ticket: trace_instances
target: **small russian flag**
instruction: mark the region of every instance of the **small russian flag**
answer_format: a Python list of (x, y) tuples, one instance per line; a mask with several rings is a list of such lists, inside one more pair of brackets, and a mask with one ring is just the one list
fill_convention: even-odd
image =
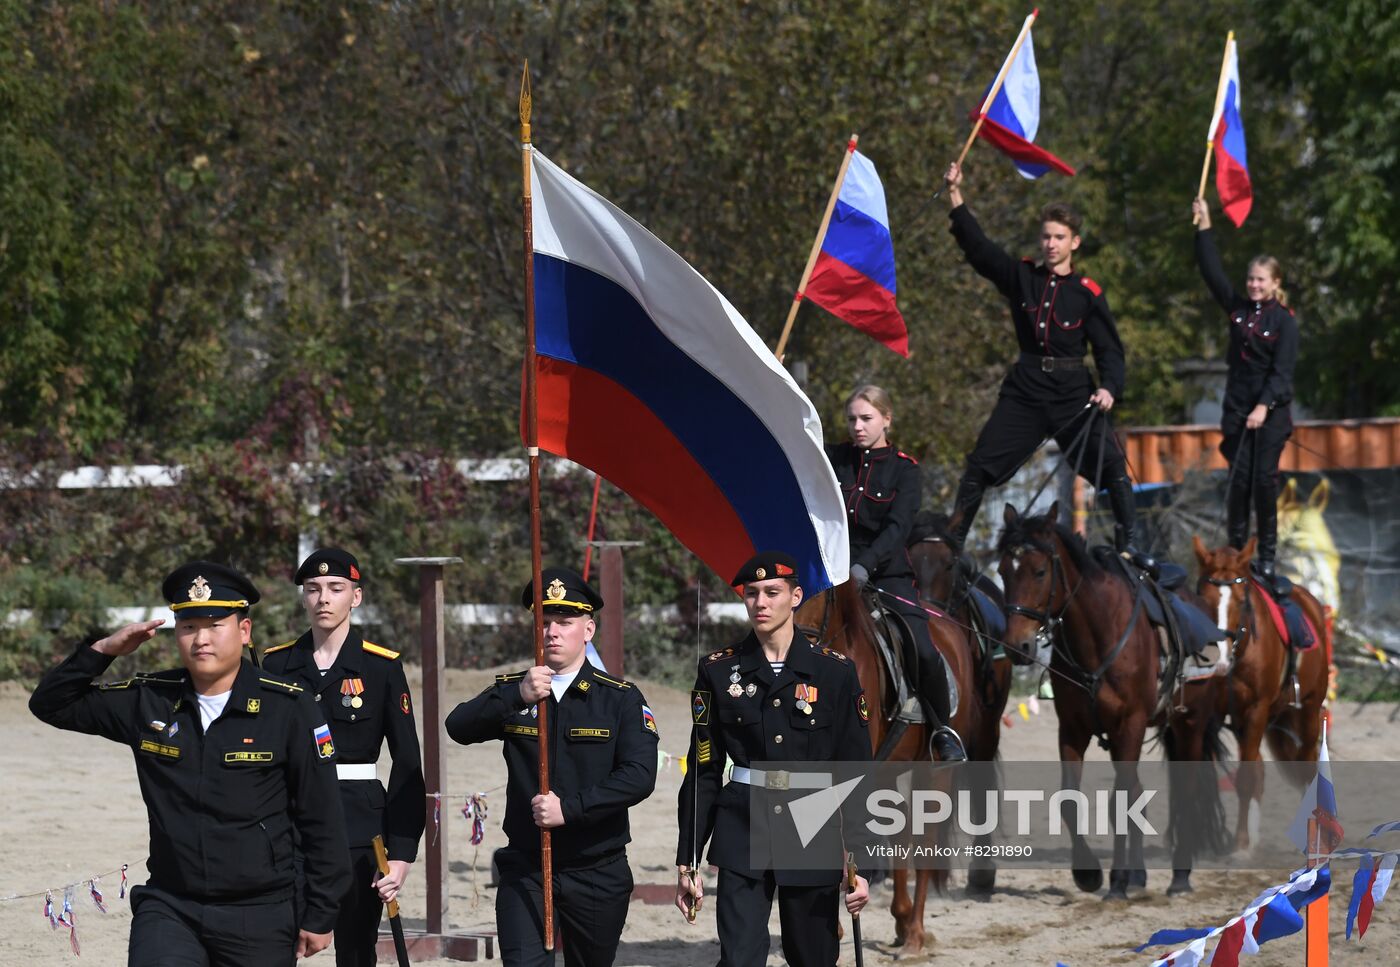
[[(1040, 86), (1030, 26), (1038, 14), (1038, 9), (1028, 17), (1023, 29), (1025, 40), (1019, 51), (1014, 51), (1002, 69), (1003, 83), (990, 105), (985, 104), (985, 95), (981, 106), (986, 115), (976, 134), (1010, 157), (1021, 175), (1028, 179), (1037, 179), (1052, 169), (1073, 177), (1075, 170), (1056, 156), (1034, 144), (1040, 120)], [(975, 110), (971, 116), (975, 120), (979, 114)]]
[(1215, 156), (1217, 190), (1224, 213), (1237, 227), (1241, 226), (1252, 208), (1252, 185), (1248, 171), (1246, 143), (1240, 108), (1240, 82), (1236, 41), (1231, 37), (1227, 42), (1227, 51), (1222, 79), (1223, 97), (1217, 97), (1218, 104), (1208, 132), (1208, 140), (1212, 143)]

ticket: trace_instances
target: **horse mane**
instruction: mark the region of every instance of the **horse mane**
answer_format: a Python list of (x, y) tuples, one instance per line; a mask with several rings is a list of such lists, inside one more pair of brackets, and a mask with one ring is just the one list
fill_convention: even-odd
[(1048, 515), (1027, 516), (1021, 515), (1004, 527), (997, 544), (997, 553), (1003, 555), (1021, 546), (1032, 546), (1049, 553), (1053, 552), (1053, 538), (1057, 537), (1074, 565), (1085, 578), (1092, 578), (1104, 573), (1104, 569), (1090, 552), (1083, 538), (1064, 525), (1051, 521)]
[(905, 546), (911, 546), (929, 539), (938, 539), (946, 541), (951, 540), (950, 520), (947, 514), (939, 512), (925, 511), (919, 511), (915, 517)]

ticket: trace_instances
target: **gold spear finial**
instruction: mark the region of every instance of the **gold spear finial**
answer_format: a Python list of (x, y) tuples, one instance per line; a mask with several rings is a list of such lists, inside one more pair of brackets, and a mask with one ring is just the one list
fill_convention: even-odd
[(531, 90), (528, 59), (526, 59), (523, 67), (521, 81), (521, 90), (519, 100), (519, 110), (521, 126), (521, 142), (528, 144), (531, 140), (530, 120), (531, 116)]

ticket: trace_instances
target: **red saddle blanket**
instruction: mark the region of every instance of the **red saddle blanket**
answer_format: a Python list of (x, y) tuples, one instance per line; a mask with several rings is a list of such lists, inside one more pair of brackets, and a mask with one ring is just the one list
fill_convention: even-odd
[(1302, 609), (1296, 602), (1289, 601), (1290, 610), (1295, 610), (1298, 629), (1306, 640), (1298, 645), (1293, 645), (1292, 623), (1285, 618), (1284, 608), (1267, 588), (1256, 579), (1250, 578), (1265, 602), (1271, 618), (1283, 642), (1299, 651), (1308, 651), (1316, 647), (1321, 642), (1321, 635)]

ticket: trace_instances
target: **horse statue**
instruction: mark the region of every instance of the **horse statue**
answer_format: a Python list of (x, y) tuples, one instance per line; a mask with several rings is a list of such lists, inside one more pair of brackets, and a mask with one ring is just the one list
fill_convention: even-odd
[(1230, 631), (1234, 642), (1219, 711), (1238, 741), (1239, 767), (1235, 783), (1239, 802), (1234, 847), (1246, 850), (1257, 827), (1264, 778), (1260, 748), (1264, 740), (1278, 761), (1307, 764), (1317, 759), (1323, 705), (1328, 685), (1329, 633), (1320, 602), (1301, 586), (1293, 586), (1290, 596), (1298, 602), (1316, 637), (1315, 646), (1299, 653), (1284, 642), (1268, 593), (1250, 571), (1256, 541), (1252, 538), (1241, 551), (1230, 547), (1207, 549), (1198, 535), (1192, 540), (1199, 567), (1198, 591), (1219, 626)]
[[(963, 703), (978, 703), (977, 715), (969, 715), (974, 730), (957, 727), (971, 761), (995, 762), (999, 749), (1001, 720), (1011, 691), (1011, 663), (1000, 643), (1005, 631), (1001, 591), (990, 581), (971, 582), (963, 575), (948, 515), (922, 511), (916, 518), (911, 533), (908, 551), (921, 599), (949, 619), (958, 639), (958, 650), (972, 658), (974, 693), (964, 693)], [(975, 858), (968, 871), (967, 890), (979, 896), (993, 892), (997, 870), (993, 861), (984, 855)], [(992, 840), (989, 832), (975, 836), (974, 845), (983, 847)], [(971, 801), (977, 804), (984, 802), (986, 789), (974, 789)], [(987, 773), (977, 770), (978, 777)]]
[[(850, 581), (803, 600), (795, 619), (802, 628), (815, 630), (820, 643), (844, 654), (852, 661), (865, 694), (879, 698), (872, 707), (869, 728), (872, 755), (879, 761), (916, 763), (932, 761), (930, 746), (931, 732), (925, 724), (907, 723), (900, 707), (899, 669), (892, 668), (881, 642), (889, 643), (893, 635), (881, 633), (872, 617), (870, 603)], [(946, 870), (916, 869), (912, 898), (910, 894), (909, 870), (897, 868), (893, 872), (891, 912), (896, 922), (894, 943), (913, 955), (922, 952), (928, 939), (923, 925), (926, 899), (930, 883), (941, 891), (948, 875)], [(976, 695), (975, 664), (960, 631), (949, 619), (929, 610), (929, 628), (933, 641), (948, 665), (948, 676), (962, 697)], [(961, 701), (950, 725), (965, 737), (985, 735), (985, 710), (978, 701)], [(902, 643), (896, 638), (891, 647), (902, 648)], [(999, 725), (999, 712), (991, 718)]]
[[(1082, 779), (1084, 752), (1095, 736), (1114, 762), (1115, 793), (1126, 792), (1132, 802), (1142, 793), (1137, 766), (1150, 725), (1158, 726), (1169, 761), (1196, 763), (1198, 768), (1180, 768), (1170, 790), (1174, 874), (1168, 896), (1190, 891), (1191, 861), (1197, 848), (1221, 848), (1227, 836), (1214, 765), (1223, 755), (1218, 714), (1219, 679), (1212, 677), (1179, 684), (1171, 665), (1159, 686), (1159, 638), (1143, 603), (1148, 590), (1140, 573), (1135, 586), (1123, 568), (1103, 566), (1079, 537), (1058, 522), (1058, 501), (1045, 516), (1022, 516), (1008, 503), (997, 549), (1008, 618), (1005, 647), (1013, 662), (1031, 664), (1043, 648), (1049, 651), (1047, 669), (1056, 676), (1054, 694), (1064, 789), (1078, 789)], [(1126, 900), (1129, 886), (1146, 886), (1140, 829), (1115, 836), (1107, 900)], [(1069, 821), (1074, 882), (1083, 892), (1096, 892), (1104, 883), (1100, 863), (1074, 824)]]
[(1323, 476), (1305, 499), (1300, 498), (1297, 478), (1290, 477), (1281, 489), (1277, 502), (1280, 562), (1281, 567), (1296, 584), (1315, 590), (1317, 598), (1337, 615), (1340, 609), (1340, 554), (1324, 515), (1330, 496), (1330, 481)]

